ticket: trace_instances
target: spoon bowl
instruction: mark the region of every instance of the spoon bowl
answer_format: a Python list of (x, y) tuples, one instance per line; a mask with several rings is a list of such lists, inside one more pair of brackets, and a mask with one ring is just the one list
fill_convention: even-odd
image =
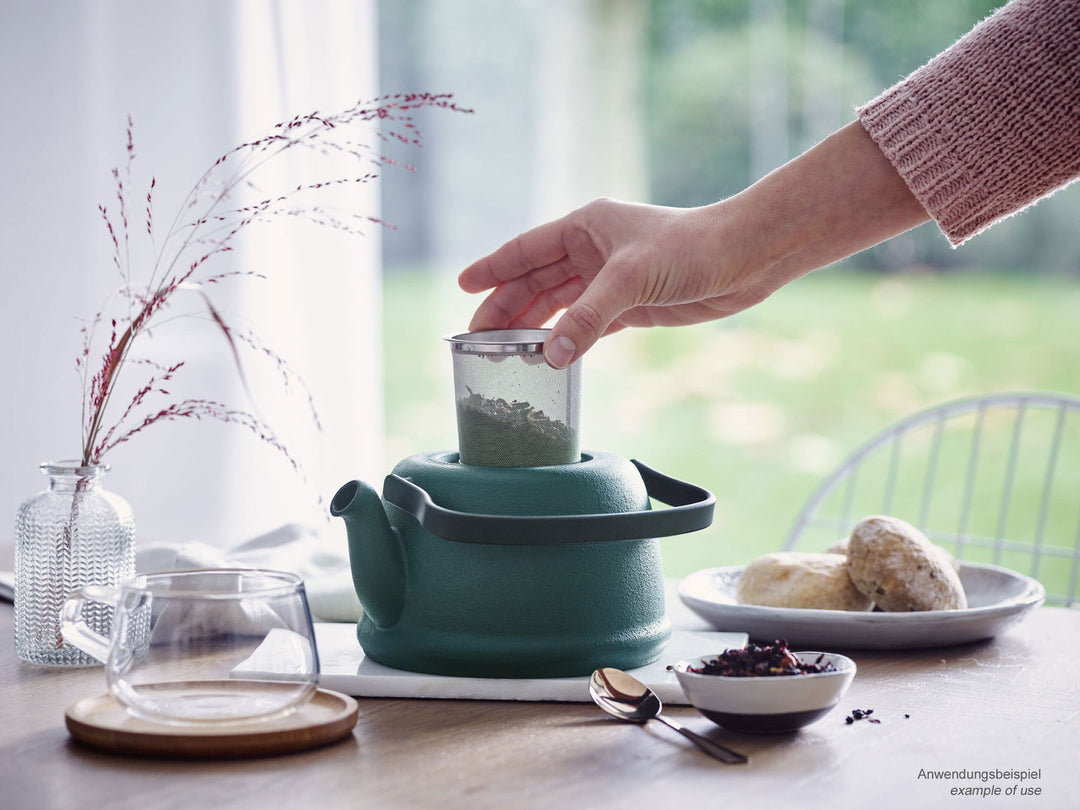
[(713, 757), (730, 764), (743, 764), (749, 761), (747, 757), (683, 727), (662, 715), (662, 703), (659, 697), (645, 685), (629, 674), (616, 668), (607, 667), (595, 670), (590, 678), (589, 691), (593, 701), (604, 711), (620, 720), (642, 724), (652, 719), (657, 719), (693, 743), (701, 750)]

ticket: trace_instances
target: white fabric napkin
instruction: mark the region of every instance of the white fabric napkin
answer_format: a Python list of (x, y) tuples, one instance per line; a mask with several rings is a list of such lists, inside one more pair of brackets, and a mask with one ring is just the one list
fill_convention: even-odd
[[(152, 543), (143, 548), (137, 544), (136, 571), (142, 573), (199, 568), (220, 568), (224, 567), (265, 568), (294, 573), (304, 579), (306, 592), (314, 620), (325, 622), (357, 622), (361, 614), (361, 606), (354, 590), (347, 551), (333, 546), (311, 528), (296, 524), (287, 524), (275, 530), (248, 540), (232, 548), (222, 549), (198, 541), (181, 543)], [(14, 601), (14, 571), (0, 571), (0, 600)]]
[[(332, 545), (311, 528), (296, 524), (287, 524), (275, 530), (248, 540), (232, 548), (222, 549), (201, 542), (137, 544), (136, 570), (140, 573), (198, 568), (240, 567), (245, 568), (266, 568), (294, 573), (304, 579), (306, 592), (314, 620), (326, 622), (357, 622), (362, 610), (353, 587), (347, 550)], [(0, 570), (0, 599), (14, 601), (14, 572)]]
[(222, 549), (198, 541), (181, 543), (159, 543), (136, 548), (136, 570), (141, 573), (199, 568), (220, 568), (224, 567), (265, 568), (294, 573), (303, 579), (314, 620), (326, 622), (357, 622), (361, 613), (361, 606), (354, 590), (347, 551), (333, 547), (312, 528), (296, 524), (287, 524), (275, 530), (248, 540), (232, 548)]

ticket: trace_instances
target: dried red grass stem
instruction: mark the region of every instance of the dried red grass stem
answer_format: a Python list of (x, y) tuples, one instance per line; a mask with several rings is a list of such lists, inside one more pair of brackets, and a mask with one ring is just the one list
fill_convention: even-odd
[[(186, 366), (184, 361), (163, 362), (131, 356), (140, 337), (166, 322), (163, 314), (180, 291), (194, 291), (200, 298), (211, 323), (224, 336), (245, 389), (241, 349), (267, 358), (277, 369), (287, 390), (303, 385), (284, 360), (248, 330), (236, 329), (213, 303), (205, 287), (243, 277), (263, 279), (263, 274), (245, 270), (208, 271), (209, 263), (232, 250), (237, 236), (252, 224), (284, 217), (301, 217), (314, 224), (359, 235), (358, 221), (387, 226), (380, 218), (353, 212), (335, 213), (317, 205), (293, 205), (293, 199), (349, 184), (367, 183), (379, 176), (373, 167), (402, 165), (362, 142), (345, 137), (351, 127), (367, 125), (369, 134), (380, 140), (419, 148), (423, 140), (410, 115), (423, 107), (470, 113), (456, 104), (451, 94), (389, 94), (331, 115), (314, 112), (276, 124), (266, 135), (235, 147), (216, 159), (191, 188), (158, 245), (153, 207), (156, 178), (151, 179), (145, 197), (145, 228), (153, 261), (144, 284), (132, 285), (131, 236), (128, 213), (135, 153), (133, 119), (127, 118), (126, 166), (112, 169), (118, 205), (118, 219), (114, 219), (105, 205), (98, 206), (111, 242), (113, 261), (123, 284), (110, 298), (118, 313), (106, 316), (107, 304), (83, 328), (83, 349), (76, 362), (83, 381), (82, 432), (82, 465), (99, 464), (106, 454), (156, 423), (184, 419), (212, 419), (246, 428), (281, 453), (297, 472), (301, 467), (267, 423), (251, 413), (208, 399), (190, 398), (168, 403), (169, 385)], [(325, 179), (296, 185), (276, 194), (264, 194), (258, 203), (225, 205), (237, 195), (257, 188), (252, 178), (267, 162), (298, 147), (326, 157), (343, 156), (368, 165), (358, 176)], [(125, 406), (117, 407), (113, 402), (122, 370), (131, 366), (149, 369)], [(90, 358), (97, 348), (99, 327), (108, 322), (108, 340), (91, 374)], [(316, 428), (320, 422), (309, 393), (306, 398)], [(195, 315), (189, 312), (172, 316), (169, 320)], [(189, 214), (204, 205), (201, 214)]]

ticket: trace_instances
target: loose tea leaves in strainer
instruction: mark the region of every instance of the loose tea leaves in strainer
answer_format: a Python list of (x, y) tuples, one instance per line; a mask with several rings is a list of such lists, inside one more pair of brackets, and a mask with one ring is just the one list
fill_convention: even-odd
[(560, 420), (550, 418), (527, 402), (507, 401), (501, 398), (486, 398), (469, 390), (469, 396), (457, 400), (457, 413), (461, 463), (494, 466), (544, 466), (571, 463), (579, 460), (578, 439), (575, 431)]

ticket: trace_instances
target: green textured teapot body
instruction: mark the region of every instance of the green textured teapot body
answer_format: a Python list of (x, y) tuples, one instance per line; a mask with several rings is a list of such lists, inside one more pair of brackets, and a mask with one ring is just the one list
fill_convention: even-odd
[[(382, 499), (363, 482), (349, 482), (335, 496), (330, 510), (347, 521), (352, 574), (364, 612), (356, 630), (361, 645), (371, 659), (395, 668), (441, 674), (483, 677), (554, 677), (583, 675), (602, 665), (633, 669), (657, 658), (671, 633), (665, 609), (659, 536), (702, 528), (711, 520), (712, 496), (703, 490), (662, 476), (635, 462), (606, 453), (585, 453), (578, 463), (544, 467), (486, 467), (460, 464), (455, 451), (414, 455), (400, 462), (385, 482)], [(674, 500), (683, 502), (678, 509), (651, 510), (651, 493), (649, 481), (677, 490)]]

